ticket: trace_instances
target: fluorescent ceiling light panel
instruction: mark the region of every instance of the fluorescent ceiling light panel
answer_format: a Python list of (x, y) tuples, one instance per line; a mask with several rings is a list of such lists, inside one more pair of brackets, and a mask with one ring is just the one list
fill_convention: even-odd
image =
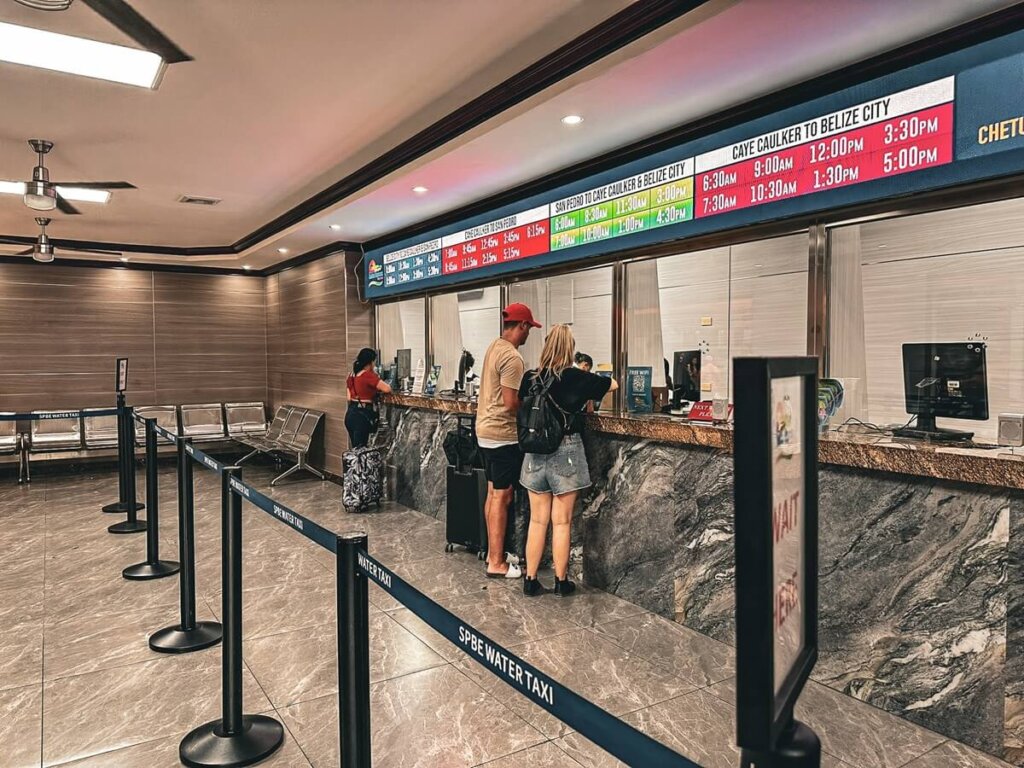
[(23, 65), (153, 89), (158, 85), (166, 63), (155, 53), (7, 23), (0, 21), (0, 61)]
[[(62, 196), (69, 201), (98, 203), (105, 204), (110, 201), (111, 193), (107, 190), (79, 188), (73, 187), (57, 186), (57, 189)], [(24, 195), (25, 189), (25, 182), (17, 182), (0, 180), (0, 193)]]

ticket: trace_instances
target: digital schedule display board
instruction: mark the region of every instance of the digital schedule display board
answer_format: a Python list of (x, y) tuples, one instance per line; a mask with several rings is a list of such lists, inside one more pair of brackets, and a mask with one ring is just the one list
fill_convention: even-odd
[(433, 232), (368, 251), (365, 260), (367, 296), (378, 298), (607, 254), (614, 251), (1024, 171), (1024, 32), (1017, 32), (687, 143)]

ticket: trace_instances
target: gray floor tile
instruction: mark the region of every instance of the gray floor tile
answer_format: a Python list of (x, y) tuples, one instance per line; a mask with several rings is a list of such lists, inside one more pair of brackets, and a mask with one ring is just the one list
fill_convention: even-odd
[[(194, 727), (219, 717), (221, 702), (221, 672), (219, 647), (198, 654), (165, 656), (155, 660), (56, 680), (44, 684), (43, 731), (43, 759), (47, 766), (143, 743), (160, 737), (183, 736)], [(251, 674), (243, 669), (243, 695), (246, 712), (266, 712), (272, 708)]]
[[(61, 768), (176, 768), (181, 765), (178, 755), (181, 736), (174, 736), (99, 754), (79, 760), (60, 764)], [(285, 741), (281, 748), (265, 761), (260, 763), (261, 768), (309, 768), (309, 763), (290, 734), (286, 730)]]
[(33, 623), (23, 623), (11, 629), (0, 629), (0, 690), (23, 687), (29, 685), (38, 685), (42, 680), (43, 652), (43, 622), (39, 620)]
[(38, 768), (41, 764), (41, 742), (42, 704), (43, 697), (41, 684), (0, 691), (0, 744), (3, 750), (3, 768)]
[[(373, 685), (371, 691), (373, 765), (377, 768), (467, 768), (518, 752), (545, 741), (539, 733), (449, 665), (408, 675)], [(334, 696), (290, 706), (281, 711), (286, 723), (315, 767), (337, 765), (337, 703)]]
[[(253, 639), (245, 643), (244, 654), (247, 663), (275, 707), (279, 708), (303, 701), (338, 693), (336, 625), (331, 624)], [(384, 613), (375, 613), (370, 616), (370, 680), (375, 682), (446, 664), (445, 660)]]
[(662, 667), (668, 672), (697, 687), (705, 687), (724, 680), (734, 675), (734, 649), (669, 620), (650, 614), (601, 624), (595, 626), (594, 631), (634, 655)]
[(938, 747), (907, 764), (905, 768), (1011, 768), (1010, 764), (956, 742), (948, 741)]
[[(45, 630), (46, 653), (43, 673), (46, 681), (161, 658), (148, 647), (148, 637), (157, 630), (179, 623), (180, 615), (178, 605), (168, 604), (155, 607), (131, 608), (119, 613), (113, 613), (102, 616), (82, 615), (51, 624)], [(202, 621), (214, 620), (214, 616), (202, 602), (197, 606), (197, 620)]]
[(483, 764), (477, 768), (576, 768), (580, 765), (551, 741)]

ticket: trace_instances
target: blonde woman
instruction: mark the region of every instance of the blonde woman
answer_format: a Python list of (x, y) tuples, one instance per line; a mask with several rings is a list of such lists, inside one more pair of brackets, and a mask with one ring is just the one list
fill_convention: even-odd
[(583, 413), (590, 402), (602, 399), (608, 391), (616, 389), (618, 384), (609, 377), (604, 377), (573, 367), (575, 343), (570, 326), (560, 324), (552, 327), (545, 341), (538, 369), (527, 372), (520, 387), (520, 400), (528, 396), (535, 381), (551, 382), (549, 394), (565, 421), (565, 435), (559, 447), (551, 454), (526, 453), (521, 474), (521, 483), (529, 492), (531, 515), (526, 546), (526, 576), (524, 582), (524, 595), (535, 596), (547, 591), (538, 581), (537, 573), (545, 547), (548, 524), (552, 524), (552, 554), (555, 572), (554, 593), (559, 596), (567, 596), (575, 590), (575, 584), (569, 580), (567, 572), (570, 547), (570, 530), (573, 511), (579, 492), (591, 484), (581, 433), (583, 426)]

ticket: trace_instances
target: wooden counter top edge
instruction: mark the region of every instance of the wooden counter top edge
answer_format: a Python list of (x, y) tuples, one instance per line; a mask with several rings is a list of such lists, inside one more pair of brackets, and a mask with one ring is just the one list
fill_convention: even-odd
[[(997, 487), (1024, 490), (1024, 456), (999, 453), (1000, 448), (983, 451), (976, 449), (938, 448), (923, 444), (873, 442), (870, 438), (831, 432), (823, 436), (819, 443), (819, 454), (822, 464), (871, 470)], [(671, 417), (655, 416), (619, 416), (599, 413), (587, 416), (588, 427), (595, 432), (616, 436), (631, 437), (663, 443), (732, 451), (733, 435), (731, 427), (692, 423)], [(384, 403), (445, 413), (475, 413), (475, 404), (469, 401), (401, 394), (392, 394), (384, 397)]]

